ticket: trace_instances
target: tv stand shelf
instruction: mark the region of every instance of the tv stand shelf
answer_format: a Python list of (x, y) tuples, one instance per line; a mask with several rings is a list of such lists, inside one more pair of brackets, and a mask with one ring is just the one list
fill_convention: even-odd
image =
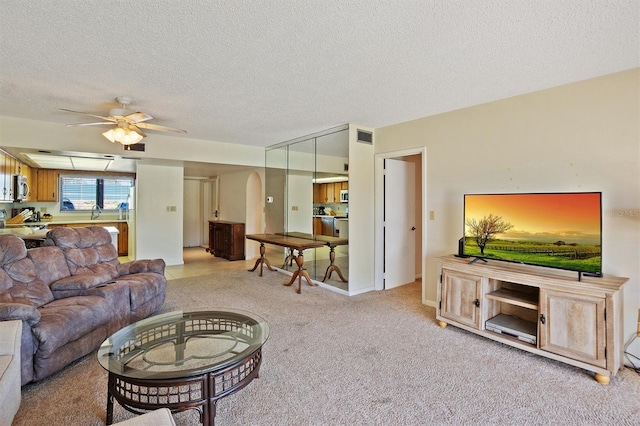
[(538, 299), (533, 294), (523, 293), (513, 290), (501, 288), (486, 294), (486, 298), (530, 309), (538, 310)]
[[(443, 328), (450, 324), (482, 336), (517, 348), (594, 372), (596, 380), (605, 385), (624, 365), (622, 321), (623, 297), (622, 287), (628, 278), (608, 276), (596, 278), (583, 276), (581, 282), (575, 273), (539, 267), (496, 261), (469, 264), (469, 260), (451, 255), (438, 258), (440, 273), (437, 298), (438, 302), (436, 317)], [(505, 329), (498, 319), (505, 320), (508, 324)]]

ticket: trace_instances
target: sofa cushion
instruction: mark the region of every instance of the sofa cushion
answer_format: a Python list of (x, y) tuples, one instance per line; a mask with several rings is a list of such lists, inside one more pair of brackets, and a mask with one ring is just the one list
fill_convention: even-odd
[(39, 247), (28, 250), (28, 256), (33, 262), (37, 276), (48, 286), (53, 282), (61, 279), (70, 276), (71, 274), (63, 253), (60, 248), (53, 246), (48, 246), (44, 247)]
[(70, 342), (77, 340), (97, 328), (107, 323), (111, 316), (111, 303), (101, 296), (76, 296), (68, 298), (59, 299), (49, 303), (39, 309), (41, 316), (40, 322), (32, 328), (33, 334), (37, 341), (37, 353), (39, 358), (46, 358), (52, 354), (59, 348)]
[(107, 230), (103, 227), (97, 226), (91, 226), (87, 227), (69, 228), (70, 227), (55, 228), (47, 232), (47, 238), (52, 240), (54, 244), (62, 249), (73, 248), (87, 248), (105, 244), (111, 244), (111, 236)]
[(33, 262), (30, 258), (24, 258), (4, 265), (0, 272), (0, 282), (8, 287), (6, 291), (9, 293), (13, 302), (28, 304), (38, 307), (43, 305), (53, 300), (53, 295), (50, 290), (47, 283), (40, 279), (37, 275), (35, 266)]
[(137, 274), (134, 274), (122, 276), (117, 278), (117, 283), (122, 283), (127, 285), (130, 290), (130, 306), (132, 311), (134, 311), (143, 304), (166, 291), (166, 281), (165, 277), (154, 273), (141, 273)]
[(16, 235), (10, 234), (0, 235), (0, 267), (4, 266), (4, 265), (26, 257), (27, 251), (24, 241)]

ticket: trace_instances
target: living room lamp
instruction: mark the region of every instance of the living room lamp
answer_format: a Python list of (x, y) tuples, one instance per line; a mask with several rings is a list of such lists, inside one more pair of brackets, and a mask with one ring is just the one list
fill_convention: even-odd
[(103, 136), (113, 143), (118, 142), (124, 145), (130, 145), (135, 144), (141, 141), (145, 137), (134, 130), (129, 129), (127, 123), (123, 121), (118, 123), (118, 127), (113, 128), (103, 133)]

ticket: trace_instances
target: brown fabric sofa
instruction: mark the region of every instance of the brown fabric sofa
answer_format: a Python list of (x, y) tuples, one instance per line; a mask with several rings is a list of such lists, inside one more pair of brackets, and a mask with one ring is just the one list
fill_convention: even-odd
[(134, 261), (120, 264), (109, 233), (102, 227), (93, 226), (84, 228), (57, 228), (48, 232), (47, 246), (27, 250), (23, 239), (11, 234), (0, 235), (0, 320), (21, 320), (23, 324), (21, 343), (22, 384), (42, 379), (60, 370), (70, 363), (96, 349), (109, 335), (126, 325), (154, 312), (163, 305), (166, 292), (165, 265), (163, 259)]

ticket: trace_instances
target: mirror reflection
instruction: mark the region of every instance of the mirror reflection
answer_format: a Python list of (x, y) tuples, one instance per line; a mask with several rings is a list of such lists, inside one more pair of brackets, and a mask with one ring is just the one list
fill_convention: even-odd
[[(265, 163), (265, 182), (267, 201), (265, 210), (266, 232), (311, 239), (323, 242), (323, 247), (304, 250), (304, 267), (313, 280), (344, 290), (348, 290), (348, 131), (348, 125), (315, 134), (311, 137), (294, 140), (267, 149)], [(298, 268), (288, 249), (271, 247), (268, 256), (274, 265), (292, 272)]]

